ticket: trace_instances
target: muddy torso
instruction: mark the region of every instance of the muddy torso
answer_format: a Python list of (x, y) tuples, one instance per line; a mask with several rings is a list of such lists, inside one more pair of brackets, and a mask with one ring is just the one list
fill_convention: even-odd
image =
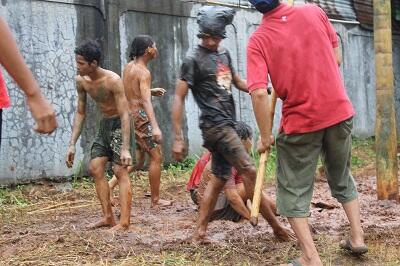
[(138, 65), (132, 61), (125, 67), (123, 75), (123, 80), (125, 92), (129, 105), (130, 111), (133, 113), (138, 112), (138, 110), (143, 109), (142, 99), (140, 89), (140, 79), (144, 73), (148, 72), (148, 70), (142, 66)]
[(111, 79), (115, 79), (116, 74), (110, 71), (107, 71), (105, 76), (99, 79), (94, 81), (90, 80), (90, 78), (86, 76), (80, 79), (82, 86), (86, 93), (90, 95), (92, 99), (96, 102), (97, 105), (104, 117), (113, 117), (119, 115), (116, 104), (112, 86), (116, 86), (111, 82)]

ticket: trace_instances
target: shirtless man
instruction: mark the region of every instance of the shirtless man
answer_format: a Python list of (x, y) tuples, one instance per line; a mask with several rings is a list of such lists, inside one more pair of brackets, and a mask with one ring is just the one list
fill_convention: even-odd
[[(128, 229), (130, 222), (131, 199), (132, 195), (130, 181), (127, 168), (133, 162), (129, 151), (130, 139), (130, 122), (129, 111), (126, 107), (127, 103), (121, 78), (116, 73), (99, 67), (99, 61), (101, 57), (101, 52), (99, 44), (94, 41), (88, 41), (75, 49), (77, 68), (79, 74), (76, 78), (78, 97), (77, 111), (74, 120), (71, 140), (67, 152), (66, 161), (67, 167), (72, 167), (75, 153), (75, 145), (81, 132), (86, 113), (86, 100), (88, 93), (96, 103), (103, 116), (91, 149), (91, 158), (89, 170), (94, 179), (97, 194), (101, 204), (103, 213), (103, 219), (89, 226), (91, 228), (106, 226), (113, 226), (112, 230)], [(121, 214), (120, 223), (116, 225), (110, 201), (109, 189), (105, 174), (105, 167), (108, 160), (113, 162), (113, 171), (117, 178), (120, 188)]]
[[(135, 156), (134, 165), (128, 167), (128, 173), (130, 174), (135, 171), (140, 171), (144, 170), (144, 168), (146, 160), (146, 156), (147, 152), (140, 147), (142, 146), (137, 145), (133, 145), (137, 147), (135, 147)], [(118, 180), (114, 174), (113, 176), (108, 182), (110, 190), (110, 198), (112, 206), (116, 206), (120, 203), (118, 197), (114, 197), (113, 194), (113, 190), (118, 183)], [(151, 91), (151, 95), (159, 97), (164, 96), (165, 92), (166, 92), (165, 89), (161, 88), (152, 88)]]
[[(140, 150), (144, 151), (150, 156), (149, 175), (149, 179), (151, 191), (151, 203), (152, 207), (160, 206), (162, 207), (172, 205), (171, 201), (160, 199), (159, 193), (161, 173), (162, 153), (160, 144), (162, 140), (162, 133), (156, 120), (155, 115), (151, 101), (152, 92), (151, 90), (151, 74), (147, 67), (148, 63), (157, 56), (157, 50), (156, 45), (150, 36), (144, 35), (139, 35), (132, 41), (130, 56), (131, 61), (126, 66), (123, 72), (123, 80), (125, 89), (125, 93), (129, 103), (129, 108), (134, 120), (135, 128), (136, 145), (140, 147)], [(164, 90), (159, 88), (152, 91), (156, 93)]]

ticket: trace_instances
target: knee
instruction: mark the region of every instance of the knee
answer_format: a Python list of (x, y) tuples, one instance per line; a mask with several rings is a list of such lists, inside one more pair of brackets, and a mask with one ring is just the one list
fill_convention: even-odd
[(153, 162), (161, 164), (162, 162), (162, 153), (160, 147), (158, 146), (154, 151), (152, 154), (151, 158), (153, 161)]
[(95, 179), (100, 178), (102, 175), (103, 174), (101, 169), (100, 168), (102, 167), (97, 167), (99, 166), (93, 163), (90, 163), (89, 166), (89, 174)]
[(128, 169), (119, 165), (113, 165), (112, 169), (113, 169), (114, 174), (117, 178), (119, 180), (126, 178), (129, 178), (127, 172), (128, 174)]

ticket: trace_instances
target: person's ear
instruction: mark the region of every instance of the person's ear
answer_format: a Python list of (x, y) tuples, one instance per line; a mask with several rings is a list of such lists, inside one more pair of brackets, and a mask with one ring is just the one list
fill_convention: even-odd
[(91, 63), (92, 66), (97, 67), (98, 65), (98, 61), (97, 60), (93, 60)]

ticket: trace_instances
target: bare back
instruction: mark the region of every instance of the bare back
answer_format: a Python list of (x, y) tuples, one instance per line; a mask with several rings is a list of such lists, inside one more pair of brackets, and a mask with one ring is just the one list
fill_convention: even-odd
[(118, 82), (121, 82), (120, 76), (111, 71), (103, 69), (103, 75), (98, 79), (93, 81), (87, 76), (78, 76), (76, 79), (78, 85), (85, 93), (89, 94), (96, 103), (104, 117), (112, 117), (120, 115), (117, 108), (115, 93), (118, 86)]
[[(129, 105), (131, 112), (133, 112), (138, 109), (143, 109), (143, 101), (141, 89), (141, 84), (143, 80), (147, 81), (151, 83), (150, 73), (148, 69), (144, 66), (137, 64), (133, 61), (129, 62), (124, 69), (123, 76), (123, 81), (125, 92)], [(142, 87), (143, 89), (143, 83)], [(150, 85), (149, 88), (150, 91)]]

